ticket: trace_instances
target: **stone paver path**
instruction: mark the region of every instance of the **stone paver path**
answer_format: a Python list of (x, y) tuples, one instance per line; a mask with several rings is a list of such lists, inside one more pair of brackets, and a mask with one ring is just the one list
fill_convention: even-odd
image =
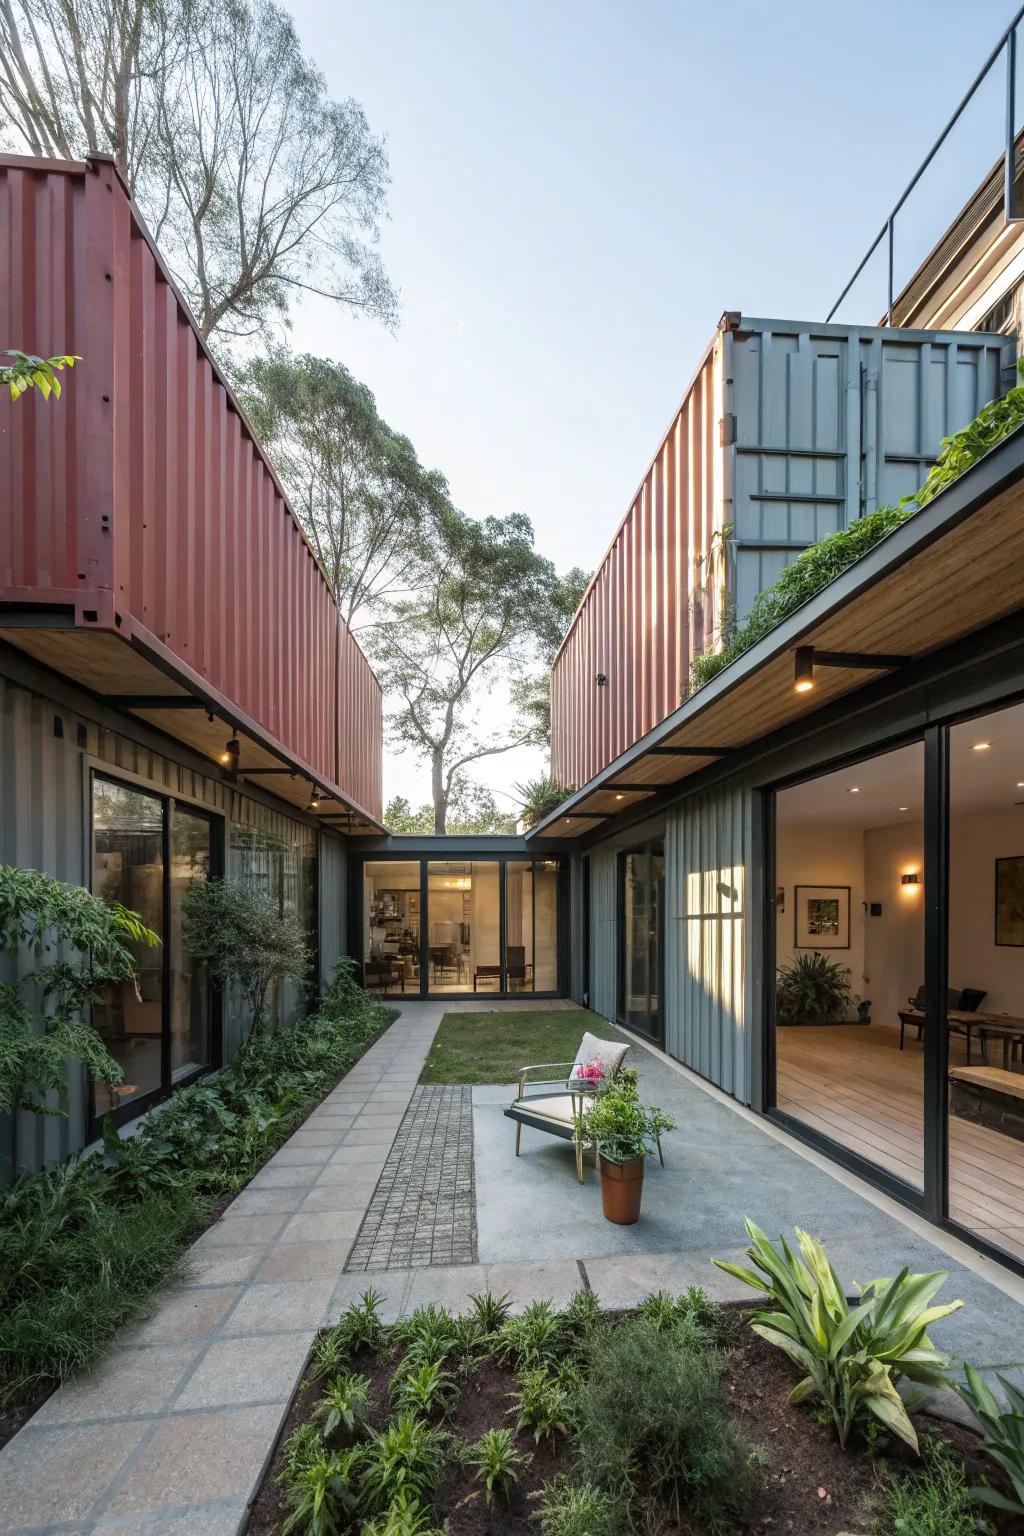
[(468, 1086), (424, 1085), (417, 1088), (401, 1124), (346, 1267), (350, 1272), (475, 1263), (476, 1257), (472, 1092)]
[(59, 1389), (0, 1453), (0, 1533), (61, 1533), (86, 1536), (233, 1536), (240, 1530), (299, 1380), (314, 1334), (347, 1307), (353, 1290), (342, 1270), (414, 1091), (444, 1007), (421, 1004), (402, 1015), (192, 1248), (190, 1274), (161, 1297), (151, 1317), (122, 1336), (97, 1372)]

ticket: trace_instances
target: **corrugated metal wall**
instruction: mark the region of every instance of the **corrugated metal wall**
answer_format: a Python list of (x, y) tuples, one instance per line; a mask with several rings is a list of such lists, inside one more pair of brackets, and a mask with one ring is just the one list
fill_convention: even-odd
[(318, 925), (320, 960), (320, 983), (322, 988), (329, 984), (337, 961), (348, 956), (348, 923), (347, 854), (343, 841), (321, 831), (319, 843), (319, 889), (320, 893)]
[(552, 777), (571, 788), (581, 786), (672, 712), (687, 695), (692, 656), (717, 647), (731, 606), (742, 619), (754, 598), (807, 545), (917, 488), (945, 435), (969, 422), (1004, 387), (1001, 372), (1012, 344), (1002, 337), (970, 333), (884, 331), (726, 316), (581, 605), (552, 669)]
[(77, 624), (154, 640), (375, 817), (381, 816), (381, 695), (372, 669), (338, 615), (330, 590), (271, 469), (172, 286), (114, 170), (105, 163), (89, 168), (6, 157), (0, 162), (0, 337), (36, 353), (72, 352), (82, 356), (57, 410), (34, 398), (25, 398), (0, 435), (0, 595), (8, 600), (74, 604)]
[[(714, 613), (697, 613), (695, 641), (688, 602), (696, 573), (705, 587), (714, 530), (722, 524), (724, 459), (717, 445), (721, 412), (721, 338), (715, 338), (597, 573), (552, 669), (552, 777), (560, 784), (579, 786), (678, 706), (688, 679), (693, 644), (703, 645), (705, 627), (714, 628)], [(606, 686), (594, 684), (598, 673), (605, 675)]]
[(1006, 357), (1006, 338), (964, 333), (922, 333), (743, 321), (743, 329), (730, 336), (724, 404), (733, 417), (733, 523), (731, 587), (739, 620), (747, 615), (754, 600), (803, 549), (882, 506), (891, 505), (917, 490), (944, 437), (968, 423), (1002, 390), (1001, 370)]
[(745, 1103), (750, 1102), (753, 1021), (751, 948), (758, 904), (752, 881), (752, 794), (743, 788), (724, 788), (690, 799), (668, 814), (665, 841), (665, 1048), (669, 1053)]
[[(229, 845), (225, 853), (231, 874), (236, 836), (248, 827), (258, 827), (266, 840), (292, 841), (315, 837), (316, 832), (227, 785), (154, 752), (126, 736), (97, 724), (87, 713), (69, 710), (0, 675), (0, 863), (38, 869), (73, 884), (89, 884), (87, 837), (85, 756), (142, 778), (164, 793), (188, 797), (227, 814)], [(32, 1169), (82, 1146), (86, 1132), (86, 1084), (77, 1073), (70, 1085), (66, 1117), (18, 1114), (16, 1127), (10, 1117), (0, 1117), (0, 1169), (10, 1162), (16, 1139), (18, 1166)], [(240, 1010), (229, 1003), (224, 1009), (224, 1057), (235, 1051), (245, 1029)], [(280, 999), (280, 1016), (285, 1022), (296, 1014), (299, 1001), (292, 989)], [(0, 979), (11, 979), (16, 970), (12, 961), (0, 955)], [(334, 896), (335, 909), (344, 902), (343, 869), (340, 896)]]
[(617, 964), (618, 946), (617, 854), (615, 849), (596, 848), (591, 851), (590, 965), (591, 1009), (613, 1021), (617, 1013)]

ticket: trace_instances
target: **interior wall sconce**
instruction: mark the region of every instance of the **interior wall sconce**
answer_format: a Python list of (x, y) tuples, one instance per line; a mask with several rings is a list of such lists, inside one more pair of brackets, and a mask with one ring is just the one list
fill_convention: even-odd
[(785, 888), (779, 887), (775, 894), (775, 904), (778, 911), (782, 915), (785, 911)]
[(901, 877), (901, 884), (905, 887), (917, 887), (921, 884), (919, 874), (916, 872), (905, 873)]

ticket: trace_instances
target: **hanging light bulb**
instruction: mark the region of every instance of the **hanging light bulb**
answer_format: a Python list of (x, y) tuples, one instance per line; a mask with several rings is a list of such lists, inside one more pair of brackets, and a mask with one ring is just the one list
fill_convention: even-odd
[(306, 807), (306, 811), (317, 811), (320, 807), (320, 801), (319, 792), (316, 785), (311, 783), (311, 797)]

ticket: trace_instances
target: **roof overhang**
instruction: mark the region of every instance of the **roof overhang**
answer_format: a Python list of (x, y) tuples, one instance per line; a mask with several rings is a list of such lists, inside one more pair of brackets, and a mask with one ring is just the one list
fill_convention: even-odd
[[(761, 744), (778, 732), (810, 720), (824, 707), (891, 672), (896, 657), (910, 663), (938, 651), (1024, 608), (1024, 427), (1013, 434), (701, 689), (526, 834), (576, 841), (614, 827), (617, 818), (713, 764)], [(820, 652), (847, 655), (857, 664), (816, 667), (813, 691), (794, 691), (795, 651), (809, 646)], [(880, 661), (876, 668), (864, 662), (872, 655)]]
[[(242, 785), (246, 780), (317, 821), (325, 829), (344, 836), (367, 836), (386, 831), (382, 822), (320, 774), (186, 665), (153, 635), (132, 619), (125, 634), (109, 627), (85, 628), (76, 623), (75, 606), (0, 603), (0, 640), (97, 696), (104, 704), (142, 721), (209, 760), (211, 773)], [(227, 740), (234, 733), (239, 739), (239, 766), (233, 770), (222, 760)], [(313, 787), (318, 791), (319, 809), (310, 809)]]

